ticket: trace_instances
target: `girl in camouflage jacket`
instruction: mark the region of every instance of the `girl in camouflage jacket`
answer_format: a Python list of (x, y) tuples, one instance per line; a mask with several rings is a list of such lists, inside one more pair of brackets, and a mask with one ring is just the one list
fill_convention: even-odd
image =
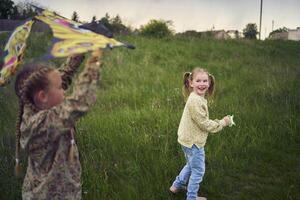
[(18, 172), (20, 147), (24, 148), (28, 157), (28, 165), (22, 188), (22, 199), (81, 199), (81, 168), (78, 151), (75, 141), (74, 134), (74, 128), (76, 120), (86, 114), (91, 104), (95, 102), (96, 87), (99, 80), (99, 74), (100, 64), (98, 60), (101, 55), (101, 51), (94, 51), (88, 59), (83, 70), (79, 75), (74, 84), (72, 92), (68, 97), (64, 98), (64, 90), (68, 88), (73, 74), (83, 59), (82, 55), (70, 58), (68, 63), (61, 72), (44, 64), (36, 64), (26, 67), (18, 74), (15, 85), (16, 93), (19, 98), (20, 110), (17, 126), (16, 141), (16, 172)]

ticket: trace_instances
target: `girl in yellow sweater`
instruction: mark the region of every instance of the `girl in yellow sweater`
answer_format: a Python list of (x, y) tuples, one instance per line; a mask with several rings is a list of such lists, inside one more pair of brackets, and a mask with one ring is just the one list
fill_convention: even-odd
[(215, 87), (215, 78), (204, 69), (200, 68), (195, 68), (192, 73), (188, 72), (184, 74), (184, 79), (183, 94), (186, 100), (186, 104), (182, 115), (178, 130), (178, 141), (181, 145), (186, 159), (186, 164), (178, 175), (170, 188), (170, 192), (176, 193), (180, 190), (186, 187), (187, 191), (187, 200), (205, 200), (205, 197), (198, 197), (197, 194), (199, 189), (199, 185), (203, 178), (205, 171), (205, 153), (204, 148), (208, 134), (211, 133), (215, 133), (222, 130), (225, 126), (230, 126), (234, 124), (232, 117), (226, 116), (220, 120), (213, 120), (209, 119), (209, 115), (206, 97), (213, 94)]

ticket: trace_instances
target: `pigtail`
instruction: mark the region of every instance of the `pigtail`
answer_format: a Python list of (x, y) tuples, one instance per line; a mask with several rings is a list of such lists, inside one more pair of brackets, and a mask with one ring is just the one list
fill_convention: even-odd
[(20, 128), (22, 121), (22, 117), (24, 110), (24, 105), (21, 99), (19, 101), (19, 109), (18, 116), (16, 124), (16, 138), (15, 155), (15, 162), (16, 160), (15, 167), (15, 175), (18, 177), (21, 171), (20, 162), (20, 141), (21, 133)]
[[(47, 79), (40, 77), (45, 77), (45, 74), (49, 73), (49, 72), (54, 69), (39, 67), (34, 66), (36, 65), (31, 65), (33, 66), (24, 67), (23, 71), (22, 71), (17, 75), (15, 85), (15, 92), (19, 99), (19, 108), (18, 117), (16, 123), (16, 135), (15, 158), (15, 173), (18, 177), (21, 171), (20, 162), (20, 153), (21, 147), (20, 142), (21, 136), (21, 132), (20, 128), (22, 123), (22, 118), (24, 111), (24, 106), (28, 106), (31, 110), (35, 112), (38, 111), (33, 102), (33, 99), (32, 94), (34, 93), (35, 89), (39, 87), (41, 88), (46, 87), (47, 83)], [(37, 80), (42, 80), (38, 82)]]
[(213, 75), (209, 73), (208, 72), (209, 82), (209, 87), (207, 92), (209, 97), (213, 96), (213, 95), (215, 91), (215, 79)]
[(192, 73), (190, 72), (185, 72), (183, 76), (183, 81), (182, 94), (184, 98), (185, 103), (186, 102), (188, 97), (190, 94), (192, 90), (190, 86), (191, 76), (192, 78)]
[(22, 123), (22, 118), (24, 111), (24, 104), (25, 104), (23, 100), (24, 92), (24, 83), (32, 71), (28, 69), (27, 68), (27, 72), (25, 69), (23, 73), (18, 74), (16, 79), (15, 86), (15, 92), (18, 97), (19, 107), (17, 119), (16, 124), (16, 129), (15, 133), (16, 137), (15, 150), (15, 174), (17, 177), (19, 176), (21, 171), (20, 160), (20, 144), (21, 132), (20, 128)]

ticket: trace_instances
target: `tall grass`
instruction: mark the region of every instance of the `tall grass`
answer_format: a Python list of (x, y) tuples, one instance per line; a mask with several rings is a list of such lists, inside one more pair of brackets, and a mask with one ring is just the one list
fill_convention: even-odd
[[(136, 50), (116, 49), (105, 54), (101, 85), (98, 91), (98, 99), (88, 115), (81, 119), (77, 126), (77, 141), (81, 155), (83, 170), (83, 199), (184, 199), (186, 194), (171, 195), (167, 190), (184, 163), (184, 156), (177, 142), (177, 129), (184, 106), (181, 94), (182, 73), (191, 70), (197, 66), (203, 66), (216, 76), (216, 95), (210, 107), (210, 118), (220, 118), (227, 114), (234, 114), (237, 127), (227, 128), (220, 133), (209, 137), (206, 147), (206, 172), (199, 195), (203, 195), (211, 199), (231, 199), (245, 200), (256, 199), (269, 200), (284, 199), (295, 200), (300, 198), (299, 187), (300, 150), (299, 146), (300, 78), (300, 43), (283, 41), (242, 41), (236, 40), (220, 41), (182, 38), (154, 39), (139, 37), (125, 37), (120, 40), (128, 41), (136, 45)], [(17, 103), (10, 87), (0, 89), (1, 138), (0, 149), (1, 156), (0, 173), (0, 199), (19, 199), (22, 181), (13, 177), (14, 131)], [(49, 41), (45, 35), (39, 35), (31, 39), (27, 59), (40, 57), (50, 44), (40, 45), (41, 41)]]

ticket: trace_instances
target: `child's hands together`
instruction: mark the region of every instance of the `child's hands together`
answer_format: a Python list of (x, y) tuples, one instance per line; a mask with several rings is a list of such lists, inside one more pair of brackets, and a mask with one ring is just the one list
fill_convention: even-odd
[(224, 117), (223, 119), (225, 122), (227, 127), (228, 126), (230, 127), (236, 124), (235, 123), (233, 120), (233, 115), (228, 115)]
[(102, 55), (102, 50), (98, 49), (96, 50), (92, 52), (91, 52), (90, 56), (91, 55), (88, 60), (88, 63), (96, 63), (99, 67), (100, 63), (99, 60)]
[(230, 124), (230, 120), (229, 116), (225, 116), (223, 119), (225, 122), (226, 126), (229, 126)]
[(94, 57), (101, 57), (102, 55), (102, 50), (100, 49), (98, 49), (94, 51), (90, 54)]

